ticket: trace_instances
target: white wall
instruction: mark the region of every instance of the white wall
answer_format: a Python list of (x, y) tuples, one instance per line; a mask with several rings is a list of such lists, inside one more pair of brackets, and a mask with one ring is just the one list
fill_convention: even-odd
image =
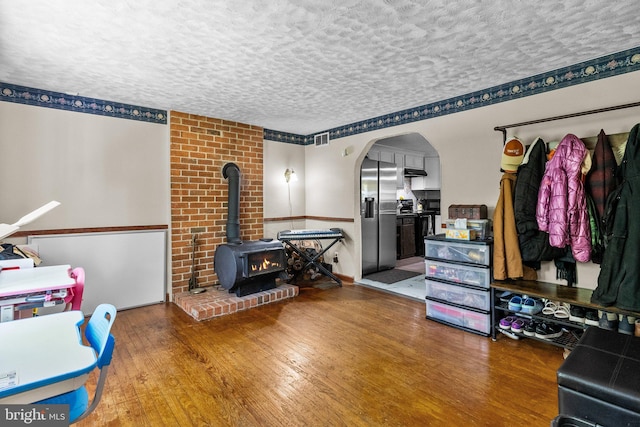
[(10, 223), (51, 200), (60, 201), (61, 205), (23, 229), (53, 229), (170, 224), (169, 131), (166, 125), (4, 102), (0, 102), (0, 222)]
[[(502, 134), (493, 130), (497, 126), (634, 102), (638, 101), (636, 88), (640, 83), (640, 72), (634, 72), (454, 114), (333, 140), (327, 147), (305, 146), (305, 183), (306, 197), (305, 214), (309, 216), (335, 218), (354, 218), (354, 223), (337, 223), (332, 220), (306, 222), (309, 228), (343, 227), (348, 237), (337, 249), (340, 253), (340, 264), (333, 270), (356, 279), (361, 279), (361, 261), (359, 199), (359, 167), (370, 146), (378, 139), (411, 132), (419, 132), (439, 152), (442, 170), (442, 205), (444, 211), (451, 204), (486, 204), (492, 216), (499, 192)], [(580, 137), (595, 136), (602, 127), (609, 134), (629, 131), (640, 119), (640, 108), (628, 109), (514, 129), (512, 133), (529, 142), (539, 135), (548, 140), (558, 140), (568, 133), (574, 133)], [(600, 266), (589, 263), (578, 265), (578, 286), (595, 289)], [(539, 280), (564, 283), (555, 279), (555, 267), (549, 262), (539, 273)], [(268, 197), (265, 185), (265, 206), (272, 206), (272, 200)], [(342, 153), (345, 149), (353, 153), (343, 158)], [(274, 161), (265, 155), (265, 163)]]
[[(52, 200), (61, 202), (60, 206), (20, 230), (72, 229), (129, 226), (170, 225), (169, 131), (166, 125), (4, 102), (0, 102), (0, 222), (12, 223), (25, 214)], [(154, 234), (147, 232), (120, 234), (130, 239), (125, 242), (126, 248), (118, 245), (93, 245), (64, 247), (41, 254), (44, 265), (60, 262), (76, 267), (85, 267), (87, 297), (93, 294), (102, 302), (129, 301), (118, 305), (124, 307), (164, 300), (166, 280), (170, 275), (170, 244), (163, 229), (154, 233), (163, 239), (155, 240), (153, 250), (136, 258), (129, 256), (132, 251), (145, 251), (145, 238)], [(148, 268), (154, 269), (154, 274), (147, 277), (147, 287), (126, 271), (134, 270), (141, 275)], [(70, 241), (76, 242), (82, 237), (100, 238), (101, 232), (94, 235), (71, 235)], [(27, 243), (27, 238), (9, 238), (10, 242), (17, 244)], [(122, 294), (121, 289), (131, 288), (131, 294)], [(152, 289), (153, 297), (147, 298), (145, 291)], [(153, 262), (149, 262), (150, 253), (157, 255)], [(89, 300), (87, 308), (89, 313), (94, 308)]]
[[(304, 146), (271, 141), (264, 141), (263, 151), (264, 159), (264, 175), (263, 179), (264, 191), (264, 218), (269, 219), (300, 217), (305, 216), (305, 204), (306, 200), (305, 189), (305, 153)], [(279, 230), (305, 228), (305, 221), (303, 220), (266, 221), (264, 225), (264, 237), (276, 238)], [(286, 183), (284, 173), (286, 169), (294, 169), (299, 180)]]

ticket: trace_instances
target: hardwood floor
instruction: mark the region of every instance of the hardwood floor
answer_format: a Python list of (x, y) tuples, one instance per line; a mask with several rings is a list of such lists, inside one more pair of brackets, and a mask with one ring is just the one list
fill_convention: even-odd
[(425, 304), (357, 285), (346, 284), (341, 288), (319, 289), (303, 286), (296, 298), (198, 323), (171, 302), (118, 312), (112, 331), (116, 339), (115, 351), (102, 400), (94, 413), (77, 425), (93, 426), (480, 426), (548, 426), (557, 413), (556, 371), (563, 361), (561, 348), (530, 340), (514, 341), (502, 336), (496, 341), (448, 327), (425, 319)]

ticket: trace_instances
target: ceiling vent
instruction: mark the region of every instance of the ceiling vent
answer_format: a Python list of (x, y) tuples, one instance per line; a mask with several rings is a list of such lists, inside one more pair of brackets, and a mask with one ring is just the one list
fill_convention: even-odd
[(329, 132), (324, 132), (326, 133), (316, 134), (314, 137), (315, 146), (321, 146), (328, 145), (329, 141)]

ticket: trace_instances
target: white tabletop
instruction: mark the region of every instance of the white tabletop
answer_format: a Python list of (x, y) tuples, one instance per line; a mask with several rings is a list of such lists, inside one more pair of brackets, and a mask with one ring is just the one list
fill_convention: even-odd
[(18, 321), (0, 323), (0, 387), (7, 385), (7, 377), (15, 372), (16, 384), (8, 388), (0, 388), (0, 404), (31, 403), (76, 389), (83, 385), (89, 373), (97, 364), (96, 354), (92, 347), (83, 345), (79, 326), (85, 321), (82, 311), (69, 311), (44, 316), (29, 318)]
[(58, 265), (52, 266), (40, 267), (0, 271), (0, 297), (10, 296), (56, 289), (75, 286), (75, 281), (70, 275), (70, 265)]

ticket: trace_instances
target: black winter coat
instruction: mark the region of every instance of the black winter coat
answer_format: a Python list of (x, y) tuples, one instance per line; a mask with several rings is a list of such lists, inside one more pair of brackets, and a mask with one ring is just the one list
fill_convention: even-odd
[(640, 308), (640, 160), (640, 124), (636, 124), (630, 131), (624, 155), (618, 171), (621, 183), (614, 191), (607, 201), (604, 218), (605, 226), (605, 237), (608, 241), (603, 257), (597, 286), (592, 295), (591, 302), (605, 306), (615, 306), (621, 309), (639, 312)]
[(518, 168), (514, 194), (514, 207), (516, 224), (521, 255), (524, 262), (533, 267), (540, 267), (534, 264), (543, 261), (549, 261), (564, 255), (567, 249), (552, 247), (549, 242), (549, 236), (546, 232), (539, 230), (536, 218), (536, 209), (540, 184), (545, 170), (546, 160), (546, 146), (542, 138), (537, 138), (527, 152), (528, 159)]

